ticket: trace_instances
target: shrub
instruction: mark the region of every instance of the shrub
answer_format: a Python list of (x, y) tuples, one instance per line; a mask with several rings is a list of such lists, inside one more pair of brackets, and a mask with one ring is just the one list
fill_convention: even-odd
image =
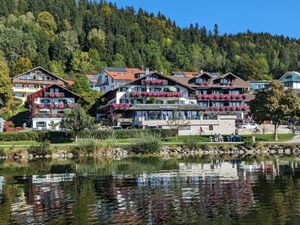
[(79, 157), (80, 155), (89, 154), (102, 153), (110, 148), (110, 146), (100, 143), (96, 143), (98, 142), (93, 140), (91, 141), (78, 143), (80, 144), (76, 146), (71, 149), (71, 153), (72, 153), (74, 157)]
[(6, 155), (3, 148), (0, 148), (0, 157), (5, 156)]
[(148, 136), (150, 137), (146, 137), (142, 138), (136, 143), (128, 146), (127, 149), (130, 152), (136, 154), (149, 154), (156, 153), (160, 152), (161, 148), (161, 145), (160, 140), (154, 137)]
[(32, 146), (28, 149), (28, 153), (34, 155), (32, 156), (39, 155), (43, 155), (43, 156), (47, 155), (51, 155), (50, 146), (50, 142), (48, 141), (46, 141), (40, 144), (41, 145)]
[(110, 138), (121, 139), (138, 138), (149, 135), (154, 136), (165, 138), (166, 137), (172, 137), (176, 136), (177, 132), (176, 130), (168, 129), (170, 130), (158, 129), (133, 129), (129, 130), (111, 130), (107, 131), (99, 130), (83, 131), (79, 132), (78, 136), (79, 138), (90, 139), (105, 139)]
[(197, 142), (193, 141), (188, 141), (187, 139), (183, 141), (185, 142), (184, 143), (182, 147), (189, 150), (199, 150), (199, 146), (200, 146)]

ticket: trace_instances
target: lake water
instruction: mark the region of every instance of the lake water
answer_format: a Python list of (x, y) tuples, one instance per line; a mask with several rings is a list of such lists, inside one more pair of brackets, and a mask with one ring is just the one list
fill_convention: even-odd
[(163, 159), (155, 157), (141, 158), (133, 158), (121, 160), (51, 161), (29, 162), (0, 162), (0, 224), (103, 224), (191, 224), (220, 225), (225, 224), (252, 225), (293, 225), (300, 224), (300, 158), (232, 158), (225, 156), (218, 158), (211, 158), (207, 157), (191, 157), (180, 159)]

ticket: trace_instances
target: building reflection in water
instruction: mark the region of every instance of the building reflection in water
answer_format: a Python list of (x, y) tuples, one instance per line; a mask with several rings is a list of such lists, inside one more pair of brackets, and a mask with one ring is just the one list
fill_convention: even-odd
[(4, 181), (4, 177), (2, 176), (0, 176), (0, 205), (3, 201), (3, 191)]
[[(272, 161), (246, 163), (238, 161), (214, 161), (210, 163), (178, 163), (178, 168), (174, 170), (163, 170), (151, 173), (142, 173), (138, 175), (115, 173), (100, 176), (96, 175), (64, 174), (52, 174), (41, 176), (36, 175), (28, 177), (14, 177), (20, 190), (13, 199), (12, 208), (12, 217), (17, 224), (35, 223), (40, 224), (52, 223), (58, 218), (64, 220), (74, 218), (74, 208), (87, 214), (85, 223), (93, 224), (100, 221), (111, 224), (115, 223), (134, 224), (156, 224), (172, 221), (178, 223), (184, 223), (195, 218), (203, 218), (207, 219), (217, 216), (223, 216), (227, 218), (241, 218), (248, 215), (258, 204), (254, 187), (262, 176), (266, 182), (272, 182), (277, 176), (285, 174), (289, 175), (298, 173), (299, 163)], [(4, 178), (0, 176), (0, 204), (3, 186)], [(84, 192), (91, 183), (91, 192)], [(82, 199), (79, 194), (87, 194)], [(84, 200), (89, 197), (89, 201)]]
[(54, 218), (59, 215), (67, 214), (71, 211), (73, 202), (70, 196), (65, 196), (64, 183), (73, 181), (75, 177), (75, 174), (50, 174), (42, 176), (34, 175), (30, 177), (22, 177), (17, 178), (19, 182), (25, 184), (24, 188), (20, 190), (20, 192), (12, 205), (12, 216), (15, 222), (19, 224), (30, 223), (37, 223), (42, 224)]

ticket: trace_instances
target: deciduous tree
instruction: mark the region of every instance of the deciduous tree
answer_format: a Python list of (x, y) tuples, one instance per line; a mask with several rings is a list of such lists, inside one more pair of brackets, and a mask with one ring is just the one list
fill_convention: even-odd
[(299, 98), (295, 92), (291, 89), (285, 90), (284, 86), (278, 81), (272, 81), (267, 89), (261, 90), (256, 93), (256, 98), (250, 102), (251, 115), (252, 114), (254, 119), (259, 123), (262, 123), (267, 120), (270, 120), (274, 126), (274, 140), (278, 140), (278, 136), (277, 132), (279, 125), (280, 125), (296, 115), (299, 111), (300, 107), (300, 103)]

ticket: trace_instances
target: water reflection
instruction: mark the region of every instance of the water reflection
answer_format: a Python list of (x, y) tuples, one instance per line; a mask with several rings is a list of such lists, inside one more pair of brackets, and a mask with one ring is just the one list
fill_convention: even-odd
[(43, 165), (36, 166), (3, 164), (0, 170), (0, 181), (0, 224), (145, 224), (203, 224), (297, 224), (300, 220), (300, 159), (275, 159), (245, 161), (238, 159), (200, 159), (166, 160), (155, 158), (137, 158), (118, 161), (58, 162), (47, 162)]

